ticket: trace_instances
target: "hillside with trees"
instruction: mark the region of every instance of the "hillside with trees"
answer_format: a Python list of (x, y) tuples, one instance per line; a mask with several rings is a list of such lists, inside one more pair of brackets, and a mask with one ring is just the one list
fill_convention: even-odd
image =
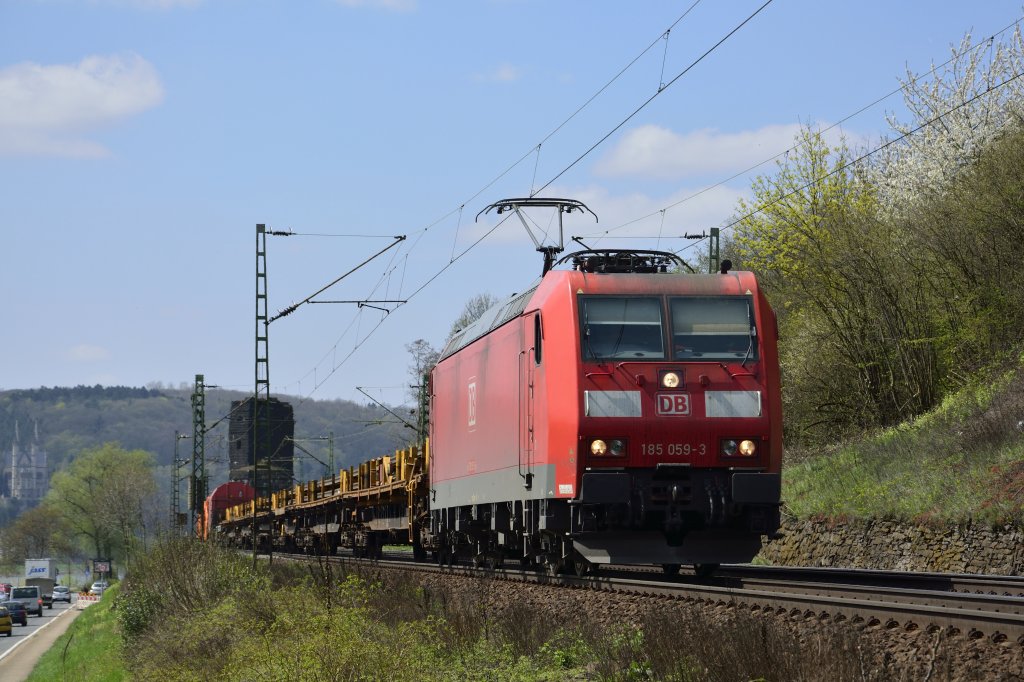
[(758, 272), (779, 319), (788, 463), (786, 496), (802, 513), (959, 517), (1020, 518), (1024, 493), (1024, 389), (1021, 369), (1024, 350), (1024, 278), (1019, 251), (1024, 235), (1024, 43), (1018, 30), (1008, 42), (972, 46), (969, 36), (953, 50), (953, 59), (927, 77), (908, 76), (902, 86), (912, 121), (892, 121), (894, 135), (868, 150), (828, 144), (821, 131), (806, 129), (773, 173), (756, 178), (751, 199), (738, 204), (727, 254), (741, 267)]
[[(130, 451), (141, 450), (152, 454), (158, 485), (158, 495), (169, 502), (171, 464), (175, 453), (175, 431), (187, 436), (192, 434), (191, 388), (79, 386), (0, 391), (0, 453), (5, 471), (10, 465), (11, 450), (17, 422), (22, 449), (30, 444), (38, 424), (40, 444), (46, 452), (51, 475), (67, 469), (81, 453), (113, 442)], [(415, 432), (401, 424), (382, 407), (339, 400), (315, 401), (281, 395), (276, 397), (292, 403), (295, 410), (295, 439), (318, 438), (301, 444), (313, 457), (296, 450), (295, 477), (304, 480), (323, 476), (330, 456), (330, 433), (333, 437), (335, 467), (339, 469), (404, 446), (415, 439)], [(246, 399), (250, 394), (218, 389), (206, 389), (206, 422), (209, 429), (205, 453), (212, 486), (228, 480), (228, 419), (231, 401)], [(7, 500), (0, 502), (0, 527), (22, 511), (24, 507)], [(191, 440), (178, 440), (179, 459), (192, 455)]]

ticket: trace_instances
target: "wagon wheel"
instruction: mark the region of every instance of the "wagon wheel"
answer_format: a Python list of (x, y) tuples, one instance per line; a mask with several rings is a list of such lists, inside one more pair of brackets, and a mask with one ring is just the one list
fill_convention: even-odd
[(666, 576), (675, 576), (679, 574), (680, 568), (680, 564), (662, 564), (663, 571)]

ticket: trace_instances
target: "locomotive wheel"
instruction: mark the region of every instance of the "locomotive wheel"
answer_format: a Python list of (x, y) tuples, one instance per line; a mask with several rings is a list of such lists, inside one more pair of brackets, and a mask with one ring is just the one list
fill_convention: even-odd
[(575, 574), (579, 577), (583, 577), (592, 573), (593, 565), (585, 559), (581, 557), (576, 557), (572, 563)]
[(697, 577), (703, 579), (710, 578), (713, 574), (720, 566), (720, 564), (714, 563), (710, 563), (706, 564), (694, 564), (694, 570)]
[(555, 559), (553, 560), (549, 558), (546, 564), (545, 569), (546, 574), (553, 577), (558, 576), (562, 570), (564, 565), (562, 559)]
[(680, 564), (663, 564), (662, 566), (665, 576), (675, 576), (679, 574), (680, 568)]

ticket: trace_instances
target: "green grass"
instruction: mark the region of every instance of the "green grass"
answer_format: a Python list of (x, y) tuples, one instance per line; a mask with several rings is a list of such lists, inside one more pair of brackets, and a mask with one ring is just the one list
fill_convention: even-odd
[(842, 444), (828, 452), (799, 451), (788, 454), (784, 467), (783, 495), (788, 511), (800, 518), (823, 517), (885, 518), (950, 523), (980, 521), (995, 524), (1021, 522), (1024, 517), (1024, 438), (1019, 421), (1024, 419), (1024, 379), (1019, 372), (1008, 372), (997, 380), (967, 388), (949, 397), (941, 406), (913, 421)]
[(50, 682), (57, 680), (99, 682), (117, 682), (130, 679), (124, 667), (121, 657), (122, 639), (116, 616), (112, 607), (119, 591), (118, 586), (112, 586), (98, 603), (86, 608), (72, 623), (69, 628), (42, 657), (29, 677), (27, 682)]
[[(251, 680), (438, 682), (486, 681), (529, 682), (662, 680), (684, 682), (724, 679), (759, 679), (769, 670), (780, 679), (850, 679), (870, 665), (871, 647), (851, 632), (800, 638), (787, 627), (776, 627), (764, 618), (742, 612), (711, 623), (686, 605), (653, 607), (635, 623), (602, 624), (563, 604), (536, 605), (497, 598), (504, 588), (490, 579), (470, 580), (458, 586), (431, 585), (410, 574), (334, 564), (265, 563), (240, 573), (238, 555), (193, 541), (177, 539), (165, 541), (140, 560), (125, 583), (116, 607), (125, 639), (124, 660), (132, 679), (191, 682), (196, 679), (247, 682)], [(174, 590), (175, 599), (160, 599), (154, 587), (177, 575), (190, 576)], [(183, 609), (192, 592), (206, 596)], [(823, 665), (819, 651), (829, 651), (829, 664)]]

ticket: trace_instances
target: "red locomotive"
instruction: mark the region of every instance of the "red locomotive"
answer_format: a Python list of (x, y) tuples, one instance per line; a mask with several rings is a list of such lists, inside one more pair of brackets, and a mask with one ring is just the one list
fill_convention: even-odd
[(561, 259), (571, 270), (549, 270), (535, 287), (494, 308), (450, 340), (432, 374), (430, 505), (430, 531), (440, 539), (440, 552), (494, 564), (509, 556), (545, 565), (553, 572), (570, 567), (583, 574), (597, 564), (663, 564), (669, 573), (688, 563), (705, 573), (721, 563), (750, 561), (760, 549), (762, 536), (778, 530), (782, 447), (780, 384), (775, 317), (751, 272), (705, 275), (669, 273), (683, 264), (665, 252), (585, 251)]
[(237, 481), (231, 481), (216, 487), (204, 501), (202, 514), (197, 518), (197, 537), (205, 540), (209, 538), (214, 527), (224, 519), (226, 509), (253, 501), (254, 495), (254, 489), (246, 483)]
[[(555, 247), (538, 247), (545, 255), (545, 273), (534, 287), (494, 307), (450, 339), (430, 377), (430, 446), (413, 448), (231, 510), (218, 528), (223, 539), (231, 544), (330, 553), (344, 546), (363, 556), (377, 556), (383, 544), (409, 542), (420, 559), (429, 552), (442, 562), (465, 559), (495, 567), (510, 559), (551, 571), (573, 570), (582, 575), (602, 564), (660, 564), (671, 574), (687, 563), (706, 575), (719, 564), (750, 561), (779, 526), (782, 444), (780, 384), (776, 319), (752, 273), (683, 274), (684, 263), (671, 253), (655, 251), (583, 251), (554, 262)], [(587, 208), (570, 200), (519, 199), (493, 205), (503, 211), (530, 205), (556, 207), (560, 214)]]

